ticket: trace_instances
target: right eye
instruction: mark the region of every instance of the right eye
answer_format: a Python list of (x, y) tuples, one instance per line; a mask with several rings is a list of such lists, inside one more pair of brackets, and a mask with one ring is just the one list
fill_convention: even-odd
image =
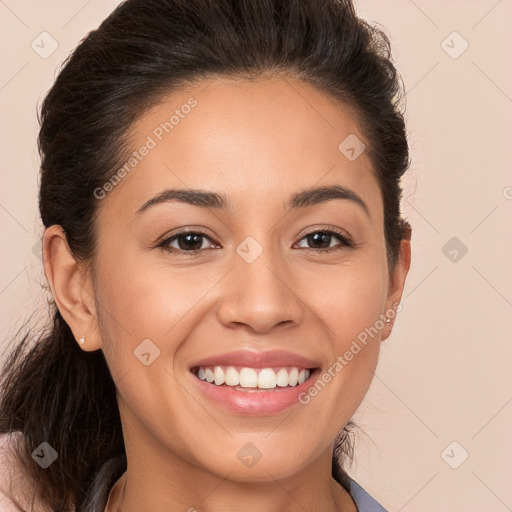
[[(162, 241), (158, 246), (164, 250), (173, 253), (187, 253), (191, 255), (195, 255), (204, 250), (204, 241), (208, 240), (212, 241), (211, 238), (202, 232), (194, 231), (182, 231), (171, 236)], [(178, 247), (174, 247), (170, 245), (176, 242)]]

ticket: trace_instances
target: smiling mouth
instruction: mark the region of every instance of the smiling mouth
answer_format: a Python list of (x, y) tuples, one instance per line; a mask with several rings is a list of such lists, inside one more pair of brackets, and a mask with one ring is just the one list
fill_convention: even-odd
[(241, 391), (252, 392), (278, 390), (297, 386), (303, 383), (310, 378), (315, 368), (305, 368), (289, 366), (258, 368), (234, 366), (213, 365), (211, 366), (199, 366), (191, 369), (192, 373), (199, 379), (213, 385), (221, 387), (229, 387)]

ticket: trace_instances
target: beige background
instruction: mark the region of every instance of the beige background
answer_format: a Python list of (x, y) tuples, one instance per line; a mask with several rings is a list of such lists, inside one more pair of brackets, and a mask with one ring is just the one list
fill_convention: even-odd
[[(413, 225), (413, 264), (392, 338), (385, 342), (374, 383), (355, 417), (366, 433), (357, 437), (356, 461), (350, 474), (392, 512), (430, 512), (435, 511), (500, 512), (512, 509), (512, 444), (510, 430), (512, 417), (511, 326), (512, 299), (511, 242), (512, 206), (511, 143), (512, 84), (511, 49), (512, 1), (355, 0), (359, 13), (365, 18), (382, 24), (391, 37), (395, 59), (407, 89), (407, 117), (413, 163), (404, 181), (403, 213)], [(41, 231), (37, 210), (38, 165), (36, 108), (54, 79), (59, 65), (79, 40), (114, 8), (116, 0), (18, 1), (0, 0), (2, 64), (0, 75), (1, 153), (0, 221), (2, 229), (0, 289), (1, 326), (0, 353), (8, 346), (13, 332), (32, 311), (44, 304), (42, 264), (36, 255)], [(40, 34), (47, 31), (59, 47), (45, 59), (30, 47), (45, 37), (45, 51), (51, 50), (51, 40)], [(457, 236), (459, 248), (446, 243)], [(466, 451), (470, 455), (456, 470), (451, 467), (460, 464)], [(461, 243), (468, 249), (462, 256)]]

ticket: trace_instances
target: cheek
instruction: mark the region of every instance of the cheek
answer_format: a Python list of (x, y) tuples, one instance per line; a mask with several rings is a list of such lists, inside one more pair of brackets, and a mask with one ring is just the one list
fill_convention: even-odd
[(371, 338), (380, 338), (380, 334), (375, 334), (376, 330), (380, 332), (384, 326), (382, 319), (383, 308), (385, 303), (387, 283), (385, 277), (385, 268), (375, 265), (355, 263), (337, 268), (328, 268), (320, 269), (315, 273), (314, 280), (310, 277), (301, 282), (312, 283), (302, 293), (309, 298), (309, 304), (314, 310), (317, 316), (327, 328), (328, 334), (332, 337), (335, 350), (338, 355), (349, 348), (352, 340), (363, 339), (370, 330), (372, 334)]
[(157, 264), (150, 265), (132, 253), (132, 256), (125, 256), (115, 259), (104, 256), (101, 269), (97, 273), (95, 291), (97, 296), (102, 340), (102, 347), (114, 377), (123, 375), (128, 371), (141, 370), (141, 354), (150, 353), (150, 359), (162, 356), (161, 360), (166, 360), (169, 371), (176, 352), (197, 319), (198, 312), (204, 308), (205, 294), (216, 284), (211, 274), (192, 270), (188, 268), (174, 269)]
[(171, 275), (168, 270), (146, 265), (136, 258), (122, 257), (113, 261), (107, 258), (103, 262), (102, 270), (98, 274), (96, 293), (100, 302), (99, 310), (101, 319), (100, 328), (103, 351), (121, 399), (120, 407), (124, 416), (129, 415), (129, 422), (144, 420), (152, 429), (165, 439), (165, 432), (159, 432), (160, 411), (166, 411), (166, 418), (179, 428), (179, 414), (172, 412), (182, 410), (183, 404), (180, 398), (180, 388), (173, 374), (173, 363), (181, 342), (185, 338), (193, 323), (194, 315), (190, 314), (194, 304), (199, 301), (204, 292), (194, 281), (200, 279), (191, 272), (182, 272), (179, 276)]
[(309, 298), (309, 305), (325, 328), (322, 330), (329, 339), (320, 341), (329, 354), (330, 365), (324, 371), (321, 378), (325, 386), (319, 384), (309, 395), (304, 397), (305, 404), (308, 400), (322, 402), (321, 413), (334, 418), (339, 417), (339, 424), (346, 422), (357, 408), (369, 388), (377, 363), (380, 349), (381, 337), (380, 333), (386, 324), (382, 317), (386, 294), (385, 267), (365, 264), (358, 265), (354, 263), (335, 270), (327, 268), (317, 272), (314, 280), (306, 280), (302, 282), (314, 282), (315, 286), (310, 285), (302, 293)]

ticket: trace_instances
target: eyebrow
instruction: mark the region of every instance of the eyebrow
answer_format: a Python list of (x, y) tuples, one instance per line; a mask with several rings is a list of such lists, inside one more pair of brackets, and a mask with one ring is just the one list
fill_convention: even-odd
[[(172, 189), (166, 189), (147, 201), (137, 210), (136, 215), (140, 215), (152, 207), (159, 204), (168, 202), (175, 201), (210, 209), (227, 210), (232, 210), (232, 205), (226, 195), (224, 194), (202, 190), (185, 188), (176, 188)], [(360, 206), (371, 220), (369, 209), (367, 205), (360, 196), (350, 189), (340, 185), (331, 185), (327, 186), (314, 187), (303, 190), (292, 195), (289, 200), (284, 206), (293, 209), (308, 207), (336, 199), (348, 200)]]

